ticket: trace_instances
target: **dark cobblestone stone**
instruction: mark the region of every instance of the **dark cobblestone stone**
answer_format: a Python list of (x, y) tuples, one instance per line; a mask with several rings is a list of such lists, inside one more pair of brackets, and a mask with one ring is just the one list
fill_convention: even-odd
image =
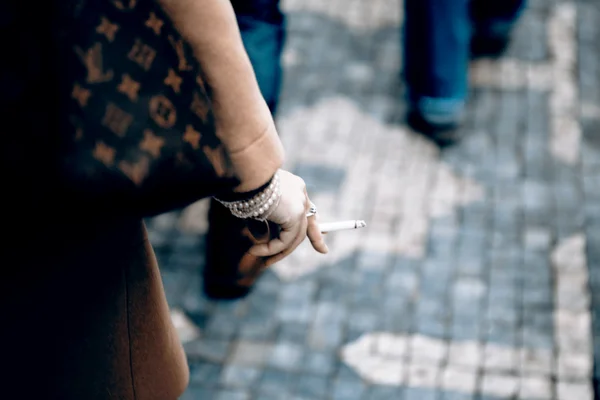
[(365, 387), (363, 383), (359, 381), (355, 380), (347, 380), (340, 379), (334, 380), (331, 393), (331, 400), (355, 400), (361, 399), (364, 391), (365, 391)]
[(430, 389), (416, 388), (404, 388), (403, 400), (437, 400), (438, 395), (439, 395), (438, 391)]
[(217, 395), (217, 390), (205, 388), (190, 386), (186, 391), (179, 400), (189, 400), (210, 399), (215, 399)]
[(222, 371), (220, 381), (221, 385), (228, 387), (245, 389), (246, 388), (250, 388), (257, 381), (260, 374), (260, 370), (256, 368), (238, 366), (236, 365), (227, 365)]
[(258, 385), (259, 398), (277, 396), (291, 396), (293, 390), (295, 385), (296, 376), (288, 372), (278, 371), (279, 370), (266, 369)]
[(288, 371), (295, 371), (299, 369), (303, 356), (303, 346), (289, 342), (278, 342), (273, 348), (268, 364), (272, 368)]
[(251, 395), (247, 392), (242, 391), (226, 390), (220, 390), (217, 394), (215, 398), (215, 400), (249, 400)]
[(196, 359), (201, 359), (217, 363), (221, 363), (224, 362), (228, 354), (230, 342), (223, 340), (217, 340), (203, 339), (187, 343), (183, 346), (189, 358)]
[(196, 363), (190, 363), (190, 383), (192, 386), (196, 385), (200, 385), (204, 387), (212, 387), (217, 385), (221, 374), (221, 365), (217, 364), (202, 362)]
[(475, 400), (475, 396), (473, 394), (469, 394), (453, 392), (442, 392), (440, 398), (440, 400)]
[(297, 395), (303, 396), (310, 399), (318, 399), (325, 398), (328, 392), (329, 380), (326, 376), (307, 375), (303, 375), (298, 378), (297, 387), (295, 393)]
[(363, 398), (365, 400), (396, 400), (402, 398), (402, 389), (394, 387), (390, 387), (382, 386), (378, 387), (374, 386), (368, 389)]
[(309, 373), (313, 373), (319, 375), (329, 375), (333, 372), (336, 365), (336, 357), (333, 353), (314, 351), (305, 350), (303, 362), (301, 363), (301, 367), (304, 372)]

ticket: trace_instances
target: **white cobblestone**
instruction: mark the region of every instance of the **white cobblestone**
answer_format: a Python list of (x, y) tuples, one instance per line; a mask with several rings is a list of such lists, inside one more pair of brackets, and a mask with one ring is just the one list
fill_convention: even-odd
[(583, 383), (579, 383), (567, 382), (559, 381), (556, 386), (557, 400), (593, 400), (593, 393), (590, 382)]
[(435, 365), (427, 364), (411, 363), (408, 368), (408, 381), (407, 383), (409, 387), (419, 387), (434, 388), (438, 386), (439, 378), (440, 371), (439, 366)]
[(410, 345), (410, 352), (411, 362), (439, 364), (447, 355), (448, 348), (446, 343), (442, 341), (424, 336), (425, 335), (416, 335), (411, 338)]
[(484, 369), (488, 371), (511, 371), (515, 369), (517, 362), (517, 349), (514, 348), (487, 343), (484, 348)]
[(483, 376), (482, 383), (482, 392), (489, 395), (506, 398), (510, 398), (518, 393), (518, 379), (513, 375), (506, 375), (491, 373), (487, 373)]
[(480, 343), (472, 341), (474, 342), (450, 342), (449, 358), (448, 363), (450, 366), (454, 366), (470, 368), (476, 368), (480, 365), (482, 357), (482, 347)]
[(376, 7), (370, 7), (370, 3), (359, 1), (349, 1), (343, 7), (335, 6), (336, 3), (324, 1), (315, 1), (285, 0), (282, 5), (285, 12), (298, 11), (308, 11), (323, 14), (335, 20), (341, 21), (356, 30), (362, 30), (380, 28), (388, 26), (396, 26), (400, 24), (402, 20), (402, 6), (401, 1), (388, 0), (384, 3), (378, 2)]
[(589, 297), (587, 264), (585, 253), (585, 235), (577, 234), (560, 241), (551, 254), (551, 260), (555, 275), (555, 290), (556, 308), (554, 312), (554, 328), (557, 350), (557, 374), (562, 379), (587, 379), (591, 377), (593, 365), (592, 358), (591, 316), (589, 310)]
[(581, 354), (574, 353), (560, 352), (557, 358), (557, 366), (558, 376), (562, 379), (570, 380), (574, 379), (579, 380), (583, 380), (590, 379), (593, 365), (591, 354), (587, 353)]
[(536, 400), (552, 400), (552, 384), (551, 380), (547, 377), (531, 376), (523, 376), (520, 381), (519, 396), (521, 399)]
[(376, 351), (390, 358), (398, 358), (403, 359), (408, 353), (408, 341), (406, 337), (397, 335), (390, 334), (390, 333), (383, 332), (376, 336), (375, 335), (376, 347)]
[(197, 339), (201, 336), (201, 332), (199, 328), (188, 318), (182, 310), (178, 309), (171, 309), (170, 312), (171, 320), (177, 332), (178, 336), (182, 343), (185, 343), (193, 341)]
[(475, 370), (468, 370), (460, 369), (448, 366), (443, 370), (442, 387), (444, 390), (455, 391), (463, 393), (473, 393), (475, 392), (477, 376)]
[(577, 44), (575, 37), (576, 8), (574, 3), (558, 3), (552, 13), (548, 22), (548, 34), (549, 46), (553, 61), (553, 82), (554, 88), (551, 93), (550, 104), (550, 110), (552, 134), (550, 142), (550, 151), (558, 160), (573, 166), (579, 159), (581, 136), (581, 128), (578, 122), (578, 93), (575, 75)]
[(538, 349), (524, 348), (520, 350), (520, 366), (521, 374), (537, 374), (549, 376), (553, 373), (554, 367), (553, 365), (554, 359), (552, 352), (546, 349)]

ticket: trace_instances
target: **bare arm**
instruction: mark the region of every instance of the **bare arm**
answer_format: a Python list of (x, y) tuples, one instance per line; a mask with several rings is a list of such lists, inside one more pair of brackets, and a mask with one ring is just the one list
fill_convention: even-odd
[(235, 191), (243, 191), (255, 188), (268, 180), (283, 161), (283, 150), (275, 129), (274, 123), (267, 106), (261, 95), (251, 64), (245, 51), (232, 7), (229, 0), (158, 0), (160, 4), (184, 39), (191, 47), (202, 68), (209, 91), (215, 116), (216, 132), (229, 154), (233, 167), (242, 182)]

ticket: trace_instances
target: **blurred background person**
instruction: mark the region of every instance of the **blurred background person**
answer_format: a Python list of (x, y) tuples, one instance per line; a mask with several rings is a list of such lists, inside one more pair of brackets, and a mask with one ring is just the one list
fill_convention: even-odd
[(280, 0), (231, 0), (235, 12), (244, 45), (254, 70), (262, 94), (272, 113), (275, 114), (281, 88), (282, 76), (281, 56), (285, 42), (285, 17), (280, 8)]
[(427, 135), (442, 146), (456, 142), (460, 130), (455, 129), (461, 124), (468, 93), (468, 72), (470, 56), (497, 56), (505, 49), (510, 37), (511, 30), (526, 4), (526, 0), (405, 0), (404, 5), (405, 18), (403, 40), (403, 74), (407, 87), (407, 96), (409, 107), (407, 122), (416, 130)]

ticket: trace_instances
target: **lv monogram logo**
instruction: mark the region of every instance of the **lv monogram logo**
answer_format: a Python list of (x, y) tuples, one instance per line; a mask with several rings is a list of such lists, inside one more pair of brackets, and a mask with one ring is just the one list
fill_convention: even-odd
[(154, 158), (158, 158), (160, 154), (161, 150), (165, 143), (164, 139), (155, 135), (149, 128), (144, 131), (144, 140), (140, 144), (140, 149), (149, 152)]
[(104, 164), (109, 167), (113, 165), (116, 151), (112, 148), (103, 143), (104, 142), (98, 141), (93, 151), (93, 156), (96, 160), (100, 161)]
[(180, 40), (175, 40), (173, 36), (169, 35), (169, 40), (173, 47), (176, 52), (179, 62), (178, 70), (183, 71), (188, 71), (192, 69), (192, 66), (188, 64), (185, 54), (184, 45), (183, 40), (179, 39)]
[(150, 68), (156, 56), (156, 51), (149, 46), (143, 43), (140, 39), (136, 39), (134, 45), (128, 54), (128, 58), (136, 63), (141, 66), (144, 70), (148, 71)]
[(134, 163), (123, 160), (124, 161), (119, 162), (118, 167), (136, 186), (140, 186), (147, 175), (149, 171), (149, 161), (146, 157), (142, 157), (139, 161)]
[(91, 95), (91, 91), (82, 87), (78, 84), (76, 83), (73, 88), (71, 96), (74, 99), (79, 103), (80, 107), (84, 107), (86, 106)]
[(208, 146), (203, 146), (203, 151), (206, 156), (213, 167), (218, 177), (224, 177), (228, 172), (227, 170), (228, 158), (222, 146), (220, 144), (217, 148), (213, 149)]
[(106, 127), (115, 134), (120, 137), (124, 137), (128, 129), (133, 121), (133, 116), (124, 111), (113, 103), (108, 103), (102, 122), (102, 125)]
[(172, 128), (176, 121), (176, 112), (175, 108), (172, 103), (169, 99), (162, 95), (158, 95), (151, 98), (149, 103), (150, 115), (157, 125), (163, 128)]
[(70, 115), (69, 117), (69, 121), (75, 130), (75, 135), (74, 140), (76, 141), (80, 141), (83, 137), (84, 132), (83, 131), (82, 121), (74, 115)]
[(155, 33), (156, 35), (160, 35), (161, 29), (164, 24), (164, 22), (157, 17), (155, 13), (151, 12), (150, 11), (149, 18), (145, 23), (145, 26), (152, 29)]
[(117, 9), (124, 11), (132, 10), (136, 6), (137, 2), (137, 0), (128, 0), (126, 3), (122, 0), (112, 0), (113, 3)]
[(194, 92), (193, 97), (192, 103), (190, 107), (191, 111), (195, 114), (204, 122), (206, 122), (207, 116), (209, 109), (206, 103), (200, 96), (197, 92)]
[(200, 142), (201, 136), (200, 132), (196, 131), (193, 127), (192, 125), (187, 125), (186, 128), (185, 133), (184, 131), (183, 141), (189, 143), (191, 147), (195, 150), (199, 148), (199, 144)]
[(75, 47), (75, 51), (86, 68), (87, 70), (87, 75), (86, 82), (91, 84), (96, 83), (101, 83), (109, 81), (113, 78), (113, 71), (111, 70), (103, 73), (103, 68), (102, 47), (101, 43), (97, 43), (85, 52), (79, 47)]

